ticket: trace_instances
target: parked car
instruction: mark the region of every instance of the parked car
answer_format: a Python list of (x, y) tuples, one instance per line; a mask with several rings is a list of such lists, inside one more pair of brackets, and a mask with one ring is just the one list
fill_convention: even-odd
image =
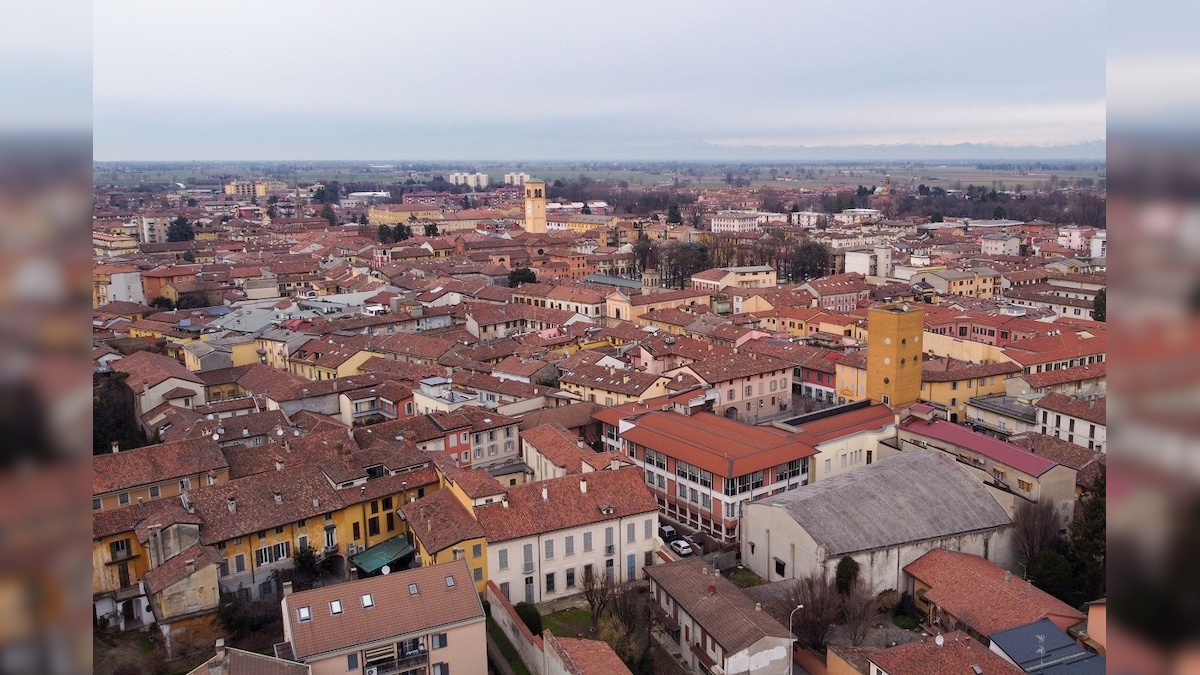
[(676, 539), (669, 544), (672, 550), (682, 557), (690, 556), (692, 554), (693, 550), (691, 546), (687, 541), (680, 539)]
[(661, 525), (659, 529), (659, 537), (666, 543), (670, 543), (679, 538), (677, 532), (673, 526), (669, 525)]

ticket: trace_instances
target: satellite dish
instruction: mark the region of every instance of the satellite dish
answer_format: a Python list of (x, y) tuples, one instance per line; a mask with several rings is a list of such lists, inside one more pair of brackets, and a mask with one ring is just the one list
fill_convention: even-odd
[(935, 644), (939, 647), (943, 645), (945, 640), (944, 639), (943, 635), (938, 634), (935, 638)]
[(215, 434), (215, 432), (212, 436), (212, 440), (214, 441), (218, 441), (221, 439), (220, 438), (219, 434)]
[(284, 434), (284, 430), (281, 428), (277, 430), (277, 435), (279, 436), (283, 436)]
[(391, 570), (389, 565), (384, 565), (381, 569), (381, 574), (386, 576), (386, 575), (390, 574)]

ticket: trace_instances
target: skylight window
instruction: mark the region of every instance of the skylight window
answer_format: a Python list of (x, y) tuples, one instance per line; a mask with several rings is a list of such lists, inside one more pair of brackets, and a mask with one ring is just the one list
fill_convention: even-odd
[(311, 621), (312, 616), (310, 607), (305, 606), (298, 608), (297, 613), (299, 622), (306, 622)]
[(417, 586), (414, 582), (413, 584), (409, 584), (409, 589), (410, 595), (416, 595), (418, 594), (418, 590)]
[(455, 581), (453, 576), (446, 576), (445, 579), (447, 587), (454, 587), (455, 585)]
[(334, 600), (329, 603), (330, 605), (330, 610), (332, 615), (338, 615), (342, 613), (342, 605), (340, 600)]
[(368, 608), (373, 607), (375, 603), (371, 594), (365, 594), (361, 596), (363, 608)]

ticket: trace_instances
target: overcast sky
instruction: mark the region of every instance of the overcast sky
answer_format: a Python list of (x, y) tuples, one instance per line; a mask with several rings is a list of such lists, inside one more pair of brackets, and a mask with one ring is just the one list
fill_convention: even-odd
[(982, 3), (917, 1), (641, 2), (508, 2), (318, 2), (99, 0), (93, 6), (93, 114), (95, 159), (668, 159), (705, 153), (777, 154), (782, 146), (933, 144), (1061, 145), (1105, 140), (1105, 4), (1080, 1)]

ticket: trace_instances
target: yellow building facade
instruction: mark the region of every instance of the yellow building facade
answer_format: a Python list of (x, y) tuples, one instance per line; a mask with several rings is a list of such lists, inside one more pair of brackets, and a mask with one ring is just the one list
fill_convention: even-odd
[(881, 403), (895, 407), (903, 407), (915, 402), (920, 396), (922, 368), (922, 351), (921, 341), (924, 331), (924, 310), (915, 305), (900, 304), (874, 306), (868, 310), (868, 323), (870, 334), (867, 351), (866, 388), (867, 397), (874, 403)]

